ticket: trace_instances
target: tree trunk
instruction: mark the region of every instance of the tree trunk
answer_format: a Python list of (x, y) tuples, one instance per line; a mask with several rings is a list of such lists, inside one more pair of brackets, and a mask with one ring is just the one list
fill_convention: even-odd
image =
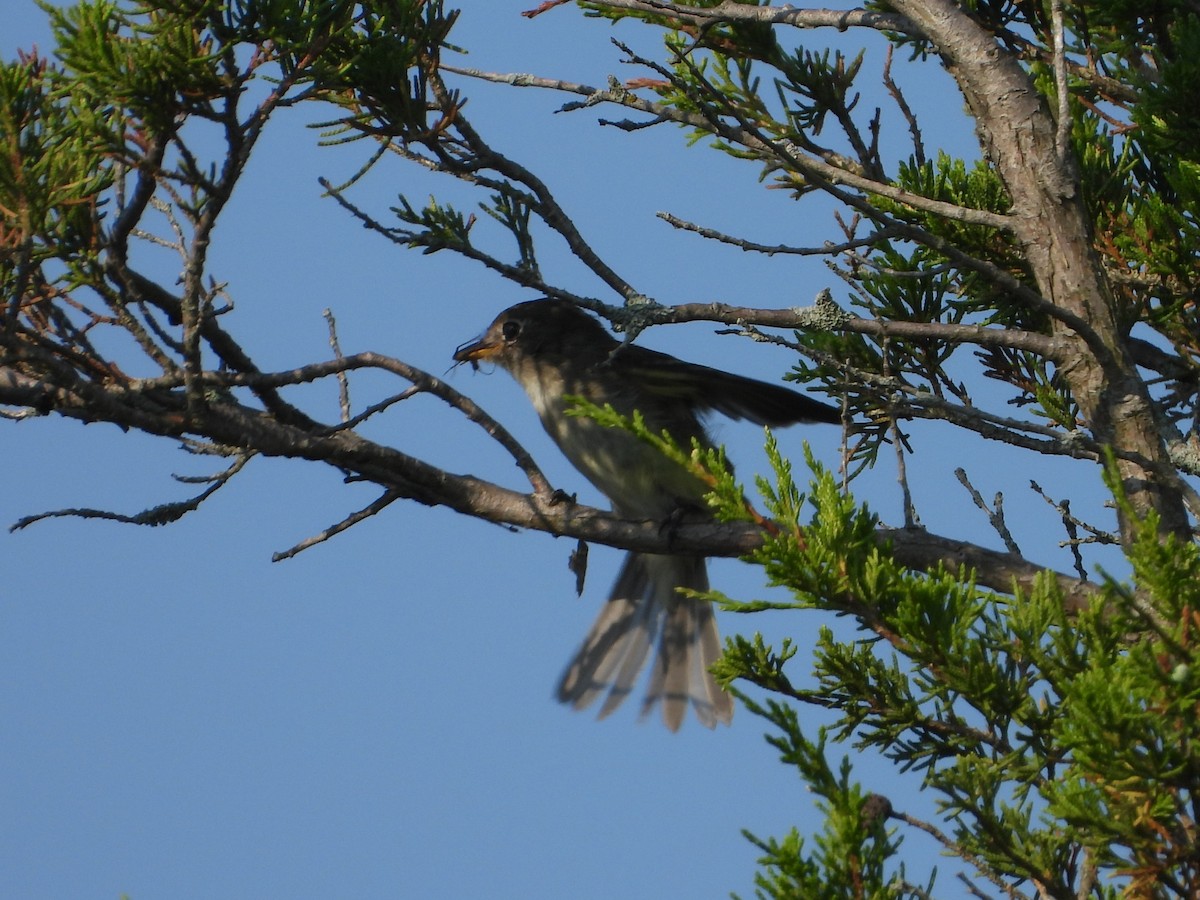
[[(1059, 369), (1081, 411), (1087, 427), (1098, 442), (1113, 448), (1123, 489), (1139, 518), (1154, 510), (1160, 517), (1162, 531), (1190, 537), (1190, 527), (1181, 493), (1171, 484), (1178, 477), (1157, 429), (1147, 389), (1131, 358), (1102, 266), (1093, 248), (1092, 232), (1073, 157), (1060, 155), (1056, 146), (1055, 117), (1020, 63), (958, 5), (947, 0), (895, 0), (894, 7), (919, 25), (937, 48), (946, 67), (956, 81), (976, 122), (983, 151), (1006, 185), (1012, 201), (1013, 228), (1043, 296), (1076, 321), (1053, 320), (1054, 335), (1076, 347), (1071, 363)], [(1129, 523), (1121, 521), (1122, 536), (1129, 540)]]

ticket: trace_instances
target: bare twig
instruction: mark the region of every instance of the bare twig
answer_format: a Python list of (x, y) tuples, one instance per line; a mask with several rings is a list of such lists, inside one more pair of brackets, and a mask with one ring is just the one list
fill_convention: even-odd
[(272, 555), (272, 561), (277, 562), (294, 557), (300, 553), (341, 533), (358, 523), (377, 514), (392, 503), (403, 498), (397, 493), (388, 491), (364, 508), (355, 512), (339, 522), (300, 542), (286, 550), (277, 552)]
[[(494, 256), (471, 245), (455, 245), (454, 251), (491, 269), (510, 281), (536, 291), (545, 296), (563, 299), (579, 299), (563, 289), (543, 281), (538, 273), (530, 269), (504, 262)], [(402, 246), (414, 246), (419, 244), (417, 233), (408, 229), (385, 225), (352, 202), (326, 179), (322, 178), (318, 181), (334, 200), (362, 223), (367, 228)], [(599, 300), (590, 300), (585, 305), (598, 310), (606, 308)], [(456, 172), (455, 176), (474, 183), (480, 183), (479, 179), (466, 174), (460, 174)]]
[(528, 18), (533, 18), (546, 12), (553, 8), (564, 4), (570, 2), (570, 0), (544, 0), (538, 7), (521, 12), (521, 16)]
[[(1069, 547), (1072, 552), (1075, 570), (1084, 581), (1088, 578), (1080, 550), (1080, 546), (1087, 543), (1104, 544), (1118, 544), (1119, 540), (1116, 535), (1080, 520), (1070, 512), (1070, 500), (1056, 501), (1049, 497), (1037, 482), (1031, 480), (1030, 487), (1060, 515), (1068, 540), (1059, 542), (1059, 547)], [(1079, 528), (1088, 532), (1088, 537), (1079, 537)]]
[[(342, 423), (347, 423), (351, 417), (351, 403), (349, 393), (348, 379), (345, 370), (336, 372), (339, 388), (339, 403)], [(323, 309), (323, 315), (328, 325), (329, 343), (335, 359), (344, 359), (337, 333), (336, 320), (330, 308)]]
[[(524, 186), (533, 196), (535, 210), (544, 222), (561, 236), (575, 257), (595, 273), (603, 282), (628, 301), (641, 297), (640, 293), (600, 258), (580, 232), (571, 218), (560, 205), (547, 185), (530, 170), (491, 147), (472, 126), (459, 109), (455, 111), (454, 126), (475, 157), (474, 161), (463, 168), (470, 171), (481, 165)], [(429, 73), (429, 83), (435, 97), (444, 110), (453, 105), (453, 95), (444, 84), (439, 73), (435, 71)], [(446, 162), (447, 171), (455, 172), (456, 167)]]
[(882, 78), (884, 85), (896, 103), (906, 122), (912, 139), (914, 151), (914, 160), (918, 166), (924, 166), (926, 162), (922, 134), (918, 123), (912, 110), (898, 85), (893, 80), (891, 74), (894, 46), (888, 44)]
[(882, 242), (901, 236), (899, 229), (887, 228), (880, 229), (867, 236), (835, 244), (828, 243), (819, 247), (798, 247), (781, 244), (767, 245), (740, 238), (681, 219), (668, 212), (659, 212), (656, 216), (678, 229), (695, 233), (705, 238), (711, 239), (737, 247), (744, 251), (761, 253), (768, 256), (785, 255), (813, 256), (818, 255), (834, 255), (862, 247), (872, 247)]
[[(897, 480), (901, 489), (904, 525), (907, 530), (917, 527), (918, 521), (907, 476), (905, 452), (910, 450), (905, 435), (901, 432), (895, 411), (890, 403), (887, 407), (888, 430), (892, 436), (892, 441), (897, 463)], [(887, 362), (890, 356), (887, 350), (887, 340), (886, 335), (883, 340), (882, 355), (884, 362), (884, 377), (891, 379), (891, 374), (887, 370)]]
[(400, 392), (368, 406), (360, 413), (342, 421), (338, 426), (327, 429), (325, 433), (330, 434), (343, 430), (348, 430), (356, 428), (365, 421), (385, 411), (397, 403), (405, 401), (422, 392), (420, 387), (413, 385)]
[(72, 518), (101, 519), (134, 525), (157, 526), (168, 524), (176, 521), (188, 513), (194, 511), (206, 500), (238, 474), (255, 454), (251, 452), (242, 452), (228, 468), (218, 474), (201, 478), (177, 476), (177, 480), (190, 483), (198, 481), (208, 482), (209, 486), (199, 494), (187, 500), (161, 504), (134, 514), (125, 514), (92, 508), (70, 508), (45, 512), (20, 518), (9, 528), (10, 532), (16, 532), (44, 519), (68, 517)]
[(896, 416), (889, 413), (889, 422), (888, 427), (893, 437), (893, 444), (897, 460), (897, 479), (901, 487), (903, 508), (904, 523), (906, 528), (916, 528), (919, 523), (907, 477), (905, 454), (908, 445), (900, 431)]
[[(1015, 889), (1000, 878), (986, 861), (977, 857), (965, 847), (931, 823), (903, 812), (893, 811), (889, 817), (904, 822), (910, 826), (929, 835), (950, 854), (972, 864), (978, 872), (1003, 891), (1007, 897), (1017, 900), (1022, 897)], [(964, 881), (967, 885), (973, 888), (969, 881)]]
[(989, 508), (977, 489), (972, 485), (964, 469), (959, 467), (954, 470), (955, 476), (968, 492), (976, 506), (985, 513), (989, 522), (1001, 538), (1010, 553), (1020, 556), (1021, 552), (1006, 524), (1003, 513), (1003, 498), (1001, 493), (997, 492), (994, 498), (993, 506)]
[[(1018, 329), (935, 322), (909, 322), (872, 319), (842, 314), (835, 325), (838, 330), (870, 335), (882, 339), (888, 336), (908, 339), (1002, 347), (1026, 351), (1053, 361), (1059, 359), (1064, 347), (1061, 342), (1050, 336)], [(706, 302), (682, 304), (658, 308), (653, 319), (654, 324), (694, 321), (709, 321), (741, 326), (750, 325), (784, 329), (803, 329), (813, 326), (806, 308), (789, 307), (784, 309), (739, 306), (725, 303)]]

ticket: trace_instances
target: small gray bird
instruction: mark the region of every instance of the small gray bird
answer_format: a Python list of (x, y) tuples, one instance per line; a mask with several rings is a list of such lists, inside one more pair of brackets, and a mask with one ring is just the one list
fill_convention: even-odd
[[(627, 431), (603, 426), (588, 418), (566, 415), (567, 396), (577, 396), (628, 416), (639, 410), (650, 432), (667, 431), (685, 448), (695, 439), (712, 446), (699, 417), (710, 410), (771, 427), (803, 422), (839, 423), (839, 410), (789, 389), (686, 362), (656, 351), (617, 341), (596, 319), (568, 301), (545, 299), (521, 303), (501, 313), (478, 340), (459, 347), (453, 357), (458, 362), (492, 361), (509, 372), (527, 392), (546, 430), (572, 464), (610, 500), (614, 512), (624, 518), (667, 520), (684, 508), (702, 507), (706, 488), (697, 478)], [(612, 713), (630, 693), (656, 640), (658, 649), (642, 711), (644, 717), (661, 700), (664, 722), (677, 731), (690, 704), (705, 727), (732, 720), (732, 700), (707, 671), (722, 653), (712, 605), (680, 595), (679, 588), (705, 592), (709, 587), (704, 556), (628, 553), (608, 601), (558, 685), (557, 699), (580, 710), (607, 692), (599, 717)]]

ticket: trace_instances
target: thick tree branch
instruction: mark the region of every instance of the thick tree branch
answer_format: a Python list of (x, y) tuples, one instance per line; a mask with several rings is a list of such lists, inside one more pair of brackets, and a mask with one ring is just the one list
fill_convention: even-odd
[[(397, 359), (372, 352), (365, 352), (320, 363), (313, 363), (290, 371), (273, 373), (206, 373), (203, 384), (207, 388), (225, 390), (237, 387), (275, 388), (306, 383), (360, 369), (373, 368), (390, 372), (411, 383), (417, 391), (434, 395), (462, 413), (470, 421), (480, 426), (511, 455), (518, 466), (526, 475), (535, 491), (541, 494), (553, 493), (549, 483), (530, 455), (503, 426), (468, 397), (455, 390), (440, 379)], [(125, 386), (132, 393), (149, 393), (174, 390), (182, 383), (177, 375), (158, 378), (130, 380)], [(335, 426), (323, 426), (314, 421), (304, 431), (324, 435), (347, 430), (347, 426), (361, 420), (360, 416)]]
[[(1011, 218), (1024, 255), (1045, 298), (1087, 325), (1087, 333), (1056, 320), (1055, 331), (1076, 345), (1069, 361), (1059, 368), (1097, 441), (1147, 459), (1147, 467), (1123, 460), (1119, 464), (1124, 491), (1139, 512), (1158, 511), (1164, 530), (1190, 537), (1190, 527), (1176, 476), (1156, 426), (1153, 405), (1125, 344), (1111, 291), (1093, 246), (1092, 231), (1074, 158), (1060, 155), (1057, 126), (1046, 102), (1018, 60), (1000, 49), (995, 37), (952, 0), (896, 0), (894, 7), (916, 23), (935, 46), (963, 94), (978, 126), (985, 152), (1005, 184), (1012, 201)], [(1127, 522), (1122, 535), (1131, 538)]]
[(787, 5), (783, 7), (765, 6), (752, 6), (727, 0), (712, 7), (700, 7), (653, 0), (603, 0), (602, 5), (610, 9), (672, 17), (682, 24), (695, 27), (707, 26), (720, 22), (740, 22), (773, 25), (785, 25), (803, 29), (834, 28), (840, 31), (855, 27), (919, 36), (921, 32), (916, 24), (900, 15), (857, 9), (844, 10), (830, 9), (800, 9)]
[[(0, 366), (0, 404), (28, 407), (90, 422), (101, 419), (157, 435), (179, 438), (198, 432), (208, 440), (264, 455), (323, 462), (380, 485), (392, 496), (449, 508), (478, 519), (631, 550), (654, 553), (696, 553), (712, 556), (744, 556), (760, 546), (764, 535), (753, 523), (681, 522), (667, 532), (658, 521), (620, 519), (605, 511), (567, 501), (547, 489), (526, 495), (469, 475), (453, 474), (400, 451), (371, 442), (354, 433), (328, 426), (315, 433), (281, 421), (267, 413), (227, 400), (208, 403), (199, 422), (187, 423), (185, 398), (181, 391), (151, 390), (152, 385), (134, 383), (146, 393), (125, 387), (91, 388), (84, 394), (48, 385), (9, 366)], [(913, 569), (926, 570), (939, 564), (974, 567), (978, 583), (1001, 593), (1030, 586), (1041, 569), (1021, 558), (916, 530), (880, 529), (880, 540), (891, 542), (897, 560)], [(1082, 603), (1094, 588), (1067, 575), (1055, 574), (1071, 603)], [(364, 355), (321, 365), (326, 374), (354, 365), (381, 364), (383, 360)], [(278, 385), (307, 380), (308, 372), (302, 378), (291, 372), (263, 378)], [(247, 376), (232, 376), (232, 383), (248, 381)], [(154, 397), (157, 413), (145, 398)]]

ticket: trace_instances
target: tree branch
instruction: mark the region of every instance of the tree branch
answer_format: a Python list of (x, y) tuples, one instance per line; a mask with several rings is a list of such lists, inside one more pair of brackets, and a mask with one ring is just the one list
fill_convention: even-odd
[[(1061, 317), (1055, 318), (1055, 331), (1077, 344), (1069, 363), (1058, 368), (1097, 443), (1118, 447), (1148, 462), (1144, 465), (1123, 459), (1118, 463), (1123, 489), (1139, 513), (1157, 511), (1164, 530), (1188, 540), (1191, 530), (1177, 477), (1156, 427), (1153, 403), (1126, 347), (1111, 290), (1093, 245), (1091, 215), (1085, 205), (1077, 161), (1059, 153), (1058, 128), (1043, 96), (1017, 58), (1000, 50), (995, 35), (952, 0), (894, 0), (895, 9), (915, 21), (935, 47), (966, 100), (987, 155), (1012, 200), (1010, 219), (1041, 296), (1085, 326), (1085, 331)], [(1122, 539), (1133, 540), (1130, 523), (1122, 522)]]
[(857, 9), (844, 10), (828, 9), (799, 9), (792, 7), (752, 6), (727, 0), (712, 7), (699, 7), (655, 0), (602, 0), (595, 4), (614, 10), (670, 16), (689, 26), (703, 27), (720, 22), (742, 22), (772, 25), (785, 25), (802, 29), (811, 29), (828, 27), (843, 31), (853, 27), (867, 28), (878, 31), (901, 33), (915, 37), (921, 36), (921, 31), (915, 23), (901, 15)]
[[(861, 175), (848, 169), (834, 165), (805, 152), (795, 144), (784, 147), (755, 134), (740, 125), (713, 121), (700, 114), (646, 100), (628, 91), (603, 90), (588, 85), (524, 74), (497, 74), (476, 69), (451, 66), (443, 63), (442, 70), (481, 80), (573, 93), (588, 98), (589, 106), (597, 102), (610, 102), (666, 120), (706, 130), (718, 129), (720, 136), (757, 151), (778, 155), (782, 151), (786, 159), (797, 171), (833, 186), (842, 185), (913, 207), (950, 220), (1008, 231), (1011, 227), (1008, 216), (931, 199)], [(633, 62), (650, 65), (648, 61), (633, 56)], [(563, 109), (573, 109), (579, 106), (568, 106)]]
[[(454, 118), (454, 125), (476, 157), (476, 163), (491, 169), (529, 189), (536, 199), (537, 211), (542, 220), (562, 237), (573, 254), (613, 290), (628, 301), (640, 296), (639, 292), (598, 256), (557, 201), (547, 185), (528, 169), (495, 150), (479, 134), (459, 111)], [(437, 71), (430, 71), (429, 80), (435, 96), (445, 109), (451, 101), (451, 95)]]
[[(889, 336), (1018, 349), (1030, 352), (1052, 361), (1059, 359), (1064, 350), (1063, 344), (1051, 336), (1014, 329), (934, 322), (884, 321), (847, 315), (836, 322), (836, 329), (884, 338)], [(806, 330), (815, 327), (811, 308), (770, 309), (738, 306), (714, 302), (683, 304), (659, 308), (653, 316), (653, 323), (676, 323), (694, 321), (711, 321), (734, 325), (755, 325), (774, 328)]]
[[(313, 433), (227, 399), (209, 401), (199, 423), (187, 423), (185, 396), (179, 391), (153, 391), (158, 413), (150, 413), (142, 395), (125, 387), (90, 388), (89, 396), (50, 386), (9, 366), (0, 366), (0, 404), (29, 407), (85, 421), (105, 420), (158, 435), (178, 438), (198, 432), (211, 441), (268, 456), (305, 459), (326, 463), (380, 485), (391, 495), (449, 509), (486, 521), (648, 553), (689, 553), (710, 556), (744, 556), (762, 544), (762, 529), (751, 523), (681, 522), (667, 532), (659, 521), (622, 519), (604, 511), (562, 500), (560, 495), (546, 490), (525, 495), (473, 476), (452, 474), (415, 457), (332, 427)], [(881, 528), (880, 541), (891, 542), (896, 560), (913, 569), (926, 570), (941, 563), (953, 569), (961, 564), (975, 569), (978, 583), (1000, 592), (1031, 587), (1041, 568), (1021, 558), (920, 531)], [(1054, 574), (1073, 608), (1078, 608), (1095, 588), (1065, 574)], [(356, 361), (355, 356), (325, 364), (322, 368), (331, 372)], [(267, 380), (288, 381), (287, 375)], [(94, 392), (104, 393), (103, 403)], [(232, 376), (235, 382), (248, 376)]]
[(864, 247), (873, 247), (888, 240), (902, 236), (901, 230), (893, 227), (885, 227), (865, 237), (845, 241), (837, 244), (830, 242), (818, 247), (798, 247), (782, 244), (767, 245), (734, 236), (684, 220), (668, 212), (658, 212), (658, 217), (677, 229), (694, 233), (702, 237), (734, 246), (744, 251), (761, 253), (769, 257), (777, 254), (806, 256), (833, 255)]

